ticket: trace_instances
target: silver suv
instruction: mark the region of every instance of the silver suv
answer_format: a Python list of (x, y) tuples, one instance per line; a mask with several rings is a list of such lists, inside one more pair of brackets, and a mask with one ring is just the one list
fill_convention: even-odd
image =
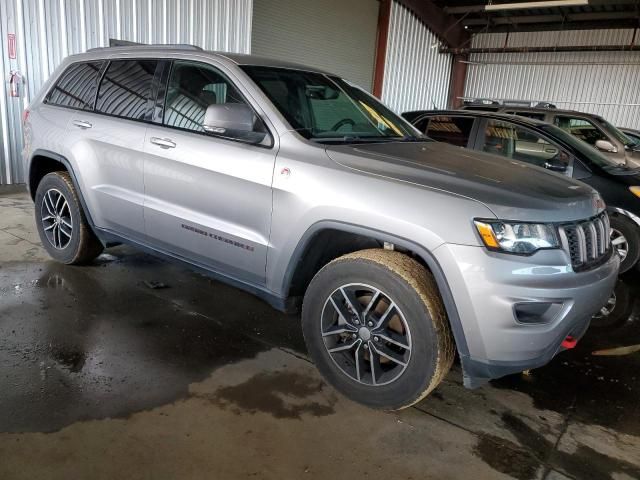
[(212, 53), (189, 47), (136, 46), (100, 49), (66, 59), (25, 112), (25, 157), (40, 238), (53, 259), (69, 264), (88, 263), (105, 248), (125, 242), (190, 265), (263, 298), (279, 310), (292, 311), (302, 304), (302, 327), (310, 355), (326, 379), (350, 398), (376, 408), (399, 409), (419, 401), (439, 384), (459, 352), (466, 385), (473, 388), (490, 379), (542, 365), (563, 349), (572, 347), (588, 327), (590, 317), (604, 305), (613, 288), (620, 263), (609, 242), (609, 224), (602, 200), (591, 187), (532, 166), (431, 141), (360, 88), (334, 75), (310, 68), (248, 56)]

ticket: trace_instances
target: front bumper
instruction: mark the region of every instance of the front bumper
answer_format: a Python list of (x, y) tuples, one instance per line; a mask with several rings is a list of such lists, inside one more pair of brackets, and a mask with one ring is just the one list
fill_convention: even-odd
[[(481, 247), (444, 244), (433, 252), (444, 271), (460, 318), (460, 325), (453, 328), (465, 375), (465, 385), (469, 387), (478, 386), (491, 379), (541, 366), (547, 363), (562, 349), (561, 343), (568, 335), (580, 339), (587, 329), (591, 318), (606, 302), (614, 288), (619, 268), (619, 258), (612, 254), (603, 265), (585, 272), (574, 273), (567, 254), (561, 250), (545, 250), (528, 257), (490, 252)], [(519, 309), (521, 305), (532, 306), (551, 305), (544, 316), (523, 316)]]

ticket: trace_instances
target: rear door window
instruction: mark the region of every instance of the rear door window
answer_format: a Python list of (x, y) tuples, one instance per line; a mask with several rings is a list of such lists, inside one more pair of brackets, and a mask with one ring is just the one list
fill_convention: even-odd
[(47, 96), (45, 103), (55, 105), (83, 110), (92, 110), (95, 98), (100, 72), (104, 62), (88, 62), (86, 63), (77, 63), (70, 66), (67, 69), (61, 76)]
[(554, 120), (554, 124), (558, 126), (576, 137), (594, 146), (598, 140), (609, 140), (607, 136), (592, 122), (583, 118), (567, 116), (563, 116), (557, 115)]
[[(425, 130), (421, 130), (429, 137), (435, 140), (463, 147), (468, 147), (469, 140), (474, 123), (474, 117), (442, 116), (435, 116), (431, 117)], [(426, 126), (422, 124), (422, 129)]]
[(110, 115), (137, 120), (144, 120), (151, 111), (151, 105), (152, 83), (158, 62), (154, 60), (121, 60), (111, 62), (100, 84), (96, 106), (96, 111)]

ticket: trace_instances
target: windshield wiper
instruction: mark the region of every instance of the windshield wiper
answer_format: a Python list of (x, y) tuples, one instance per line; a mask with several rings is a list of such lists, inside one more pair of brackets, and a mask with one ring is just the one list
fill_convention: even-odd
[(431, 140), (427, 137), (421, 137), (410, 135), (403, 137), (401, 141), (408, 142), (427, 142)]

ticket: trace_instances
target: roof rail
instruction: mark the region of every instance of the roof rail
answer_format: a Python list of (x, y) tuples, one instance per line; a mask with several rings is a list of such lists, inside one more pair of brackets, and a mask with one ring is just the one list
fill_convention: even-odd
[(92, 48), (87, 50), (88, 52), (95, 51), (99, 51), (112, 48), (121, 47), (138, 47), (157, 48), (178, 49), (189, 50), (202, 51), (203, 49), (199, 46), (187, 44), (146, 44), (142, 43), (123, 40), (115, 39), (109, 39), (109, 47), (102, 47)]

